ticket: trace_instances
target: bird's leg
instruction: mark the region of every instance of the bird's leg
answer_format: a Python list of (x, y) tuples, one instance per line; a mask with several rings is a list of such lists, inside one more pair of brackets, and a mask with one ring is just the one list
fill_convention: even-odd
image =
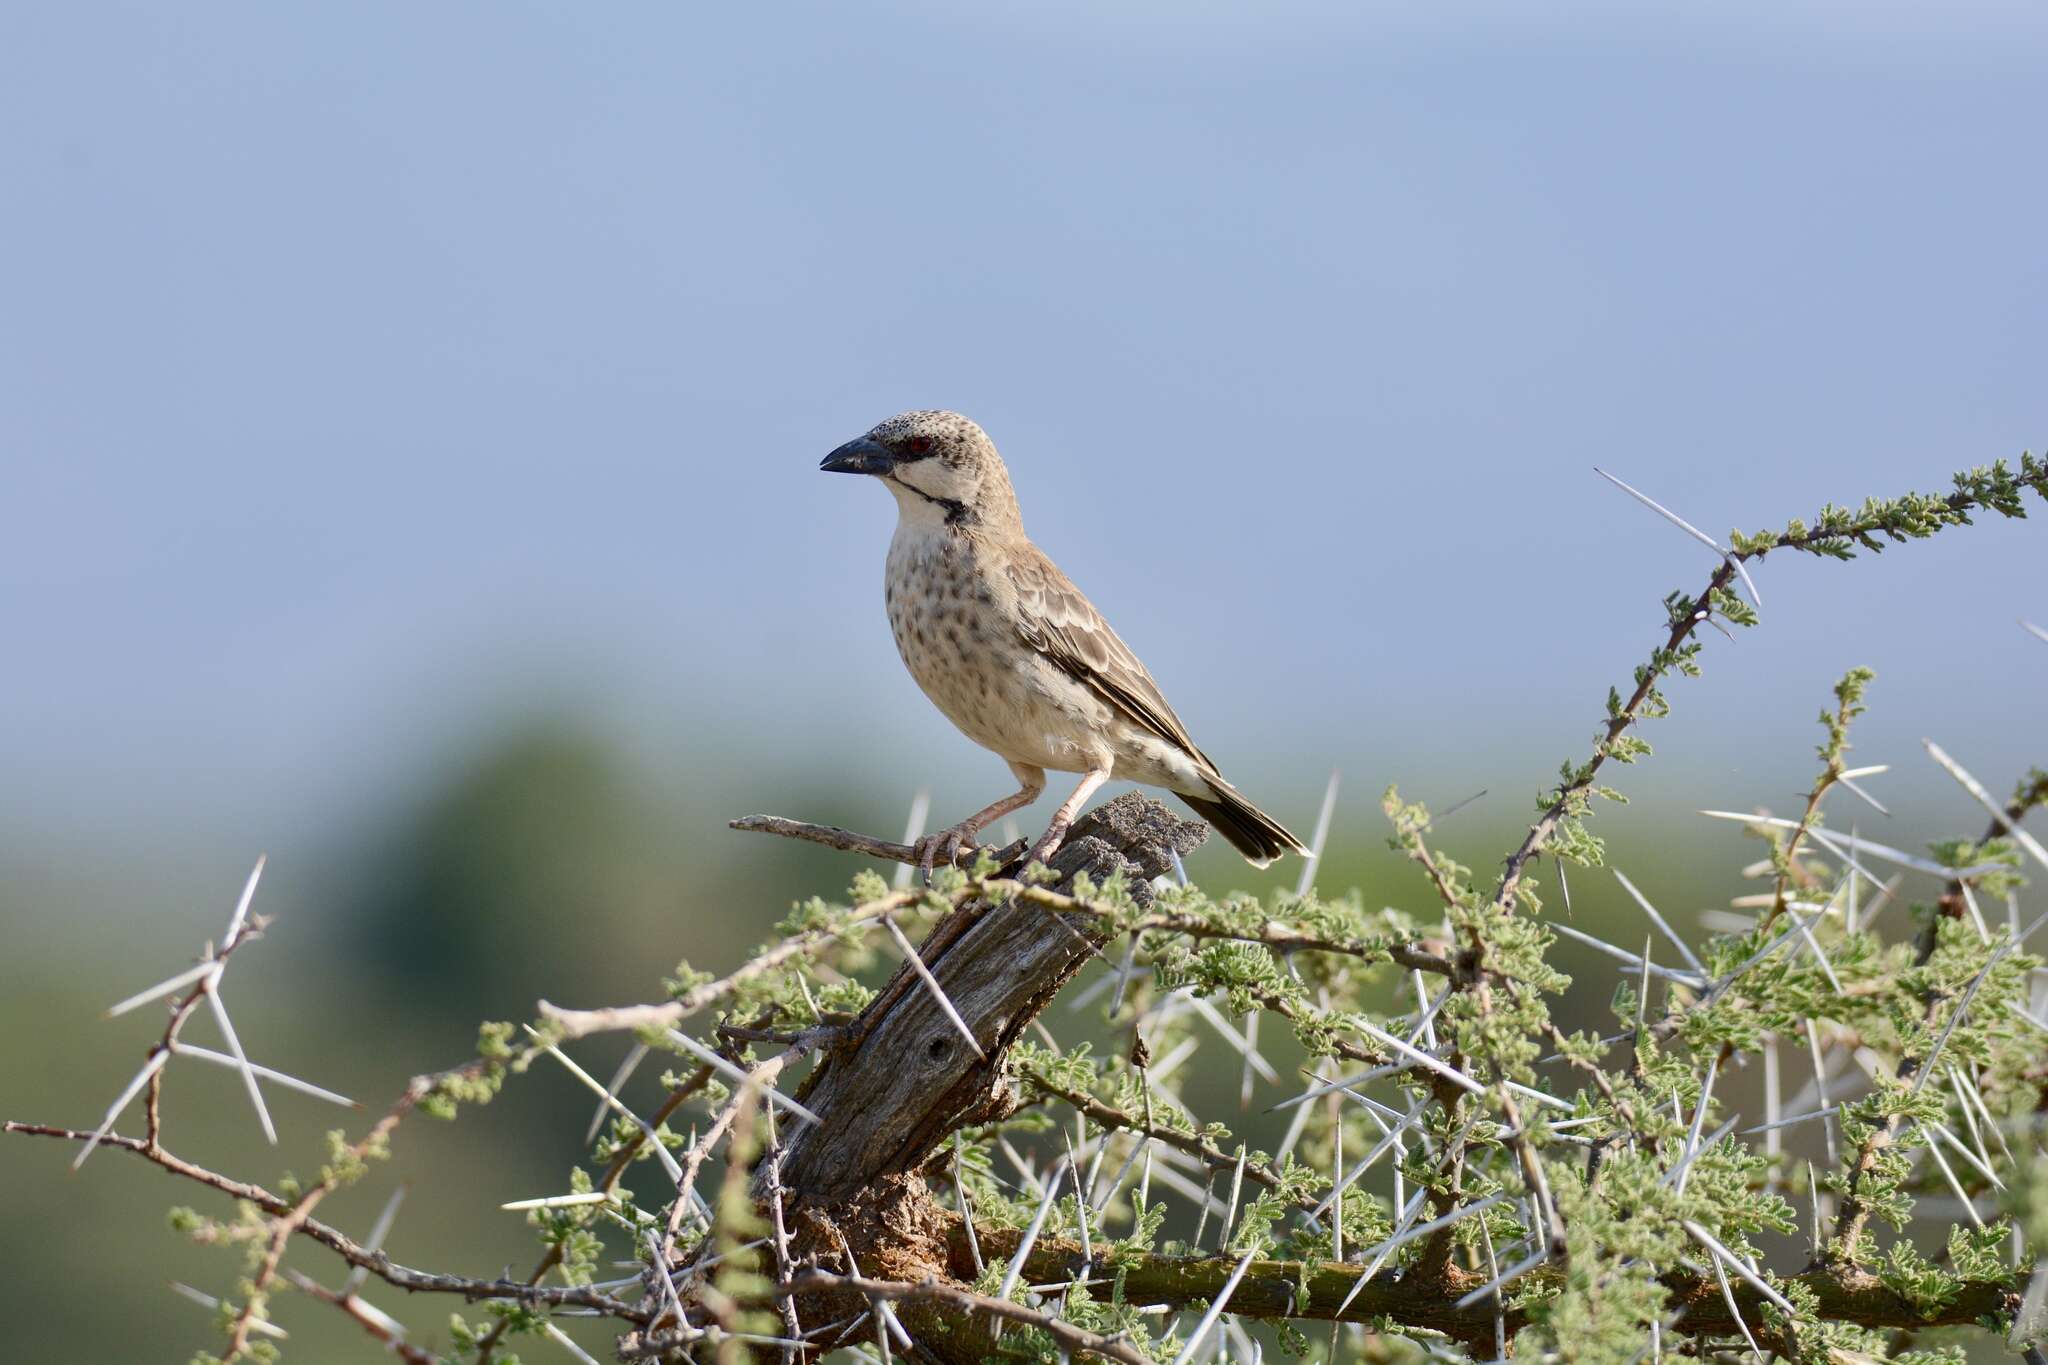
[(1033, 862), (1049, 864), (1050, 858), (1058, 851), (1068, 831), (1084, 804), (1112, 775), (1109, 769), (1101, 769), (1088, 772), (1067, 799), (1060, 805), (1047, 829), (1026, 855), (1025, 863), (1027, 867)]
[(986, 825), (1034, 802), (1045, 790), (1045, 772), (1040, 768), (1012, 763), (1010, 767), (1020, 783), (1019, 791), (997, 800), (955, 825), (932, 833), (917, 840), (914, 846), (923, 880), (929, 885), (935, 863), (941, 859), (949, 866), (954, 864), (961, 853), (974, 848), (974, 838)]

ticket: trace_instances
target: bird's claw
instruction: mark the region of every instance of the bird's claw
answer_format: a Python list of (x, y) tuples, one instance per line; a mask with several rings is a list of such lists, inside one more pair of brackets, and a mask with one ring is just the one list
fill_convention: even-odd
[(962, 854), (979, 851), (973, 839), (975, 831), (963, 823), (924, 836), (916, 841), (914, 848), (917, 855), (917, 863), (924, 884), (930, 886), (935, 863), (942, 861), (948, 866), (955, 865)]
[(1024, 857), (1023, 864), (1027, 868), (1035, 862), (1050, 867), (1050, 860), (1062, 847), (1069, 827), (1061, 823), (1054, 823), (1029, 850)]

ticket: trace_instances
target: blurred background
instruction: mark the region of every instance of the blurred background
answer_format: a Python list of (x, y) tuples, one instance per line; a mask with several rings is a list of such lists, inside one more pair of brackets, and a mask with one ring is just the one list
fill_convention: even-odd
[[(0, 57), (0, 479), (0, 993), (0, 1111), (91, 1128), (160, 1025), (96, 1016), (215, 936), (256, 853), (271, 855), (258, 907), (279, 921), (228, 978), (252, 1054), (381, 1107), (410, 1074), (463, 1059), (479, 1018), (652, 997), (675, 959), (731, 966), (796, 896), (844, 888), (851, 860), (723, 830), (756, 809), (894, 834), (920, 787), (948, 822), (1008, 788), (1008, 773), (934, 713), (895, 660), (878, 583), (894, 507), (881, 490), (815, 471), (828, 449), (905, 407), (952, 406), (981, 420), (1008, 457), (1034, 535), (1112, 618), (1234, 781), (1305, 834), (1333, 766), (1344, 778), (1320, 885), (1410, 906), (1425, 898), (1383, 845), (1376, 795), (1389, 782), (1440, 807), (1487, 790), (1444, 831), (1453, 854), (1487, 866), (1658, 635), (1664, 593), (1704, 582), (1711, 554), (1592, 474), (1597, 462), (1717, 535), (1916, 488), (2042, 442), (2048, 291), (2039, 105), (2048, 13), (2033, 3), (1620, 5), (1196, 4), (949, 6), (37, 5), (13, 13)], [(1694, 808), (1791, 804), (1809, 782), (1815, 713), (1847, 666), (1879, 671), (1858, 751), (1895, 816), (1839, 814), (1909, 848), (1983, 823), (1917, 743), (1931, 734), (1996, 790), (2048, 754), (2048, 649), (2015, 621), (2048, 621), (2048, 527), (1990, 523), (1851, 566), (1776, 555), (1760, 567), (1763, 627), (1708, 651), (1601, 826), (1620, 864), (1677, 919), (1726, 901), (1756, 847)], [(233, 1257), (184, 1247), (161, 1210), (204, 1198), (115, 1153), (61, 1179), (71, 1151), (11, 1138), (0, 1149), (0, 1258), (19, 1358), (180, 1359), (213, 1339), (165, 1278), (228, 1290)], [(401, 1261), (480, 1275), (531, 1260), (529, 1234), (495, 1202), (560, 1189), (588, 1108), (566, 1077), (536, 1074), (488, 1114), (404, 1133), (394, 1168), (324, 1210), (360, 1233), (396, 1177), (423, 1181), (390, 1244)], [(178, 1148), (261, 1179), (316, 1168), (333, 1111), (281, 1095), (282, 1151), (263, 1149), (231, 1073), (173, 1073), (166, 1124)], [(369, 1348), (336, 1313), (292, 1311), (297, 1359), (360, 1358)], [(1190, 864), (1214, 888), (1292, 885), (1294, 865), (1256, 875), (1218, 846)], [(1620, 913), (1603, 878), (1579, 896), (1584, 923)], [(431, 1332), (449, 1304), (387, 1304)]]

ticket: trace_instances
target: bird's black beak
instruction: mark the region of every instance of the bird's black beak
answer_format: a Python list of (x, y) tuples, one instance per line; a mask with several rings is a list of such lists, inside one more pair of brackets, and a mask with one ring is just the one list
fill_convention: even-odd
[(874, 475), (886, 475), (894, 468), (895, 457), (885, 446), (865, 436), (848, 442), (833, 450), (820, 464), (821, 471)]

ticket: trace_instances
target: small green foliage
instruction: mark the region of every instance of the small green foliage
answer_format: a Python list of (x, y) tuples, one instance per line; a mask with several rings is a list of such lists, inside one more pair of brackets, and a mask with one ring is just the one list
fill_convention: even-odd
[(1892, 1242), (1884, 1260), (1875, 1267), (1876, 1276), (1885, 1287), (1909, 1302), (1924, 1316), (1933, 1316), (1952, 1299), (1960, 1289), (1960, 1283), (1955, 1275), (1930, 1262), (1904, 1238)]
[(687, 959), (679, 962), (673, 973), (662, 980), (663, 989), (671, 999), (680, 999), (696, 988), (714, 980), (715, 974), (692, 968)]

